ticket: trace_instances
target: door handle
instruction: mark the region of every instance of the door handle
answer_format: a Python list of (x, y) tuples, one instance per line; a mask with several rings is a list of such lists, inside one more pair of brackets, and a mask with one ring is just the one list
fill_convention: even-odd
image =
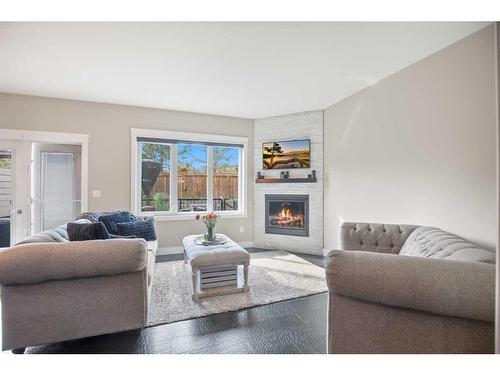
[(23, 213), (22, 209), (17, 209), (16, 213), (18, 214), (22, 214)]

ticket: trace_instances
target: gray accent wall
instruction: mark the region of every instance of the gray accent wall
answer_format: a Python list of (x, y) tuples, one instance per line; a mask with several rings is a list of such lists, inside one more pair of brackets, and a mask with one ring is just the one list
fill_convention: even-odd
[[(0, 128), (89, 134), (89, 210), (100, 210), (130, 209), (130, 195), (131, 145), (130, 128), (144, 128), (248, 137), (249, 148), (253, 143), (253, 121), (244, 119), (193, 113), (79, 101), (57, 99), (0, 93)], [(253, 201), (252, 191), (253, 181), (253, 160), (249, 149), (247, 164), (247, 218), (223, 218), (216, 228), (239, 242), (253, 241), (253, 223), (252, 219)], [(159, 247), (180, 247), (183, 236), (204, 231), (203, 223), (193, 221), (158, 221), (157, 226), (160, 242)], [(94, 198), (90, 195), (93, 189), (101, 191), (101, 198)]]
[(495, 249), (497, 238), (496, 179), (496, 113), (494, 27), (490, 26), (408, 67), (325, 109), (325, 249), (339, 248), (340, 224), (344, 221), (355, 221), (428, 225), (442, 228), (491, 250)]
[[(255, 181), (256, 174), (259, 170), (267, 178), (279, 178), (281, 170), (263, 170), (262, 161), (262, 143), (267, 142), (306, 139), (310, 139), (311, 151), (311, 168), (303, 169), (289, 169), (290, 177), (306, 177), (314, 168), (317, 172), (318, 183), (254, 183), (254, 246), (271, 249), (280, 249), (309, 254), (322, 255), (323, 247), (323, 110), (318, 111), (304, 112), (256, 120), (254, 124), (254, 174), (251, 181)], [(309, 237), (303, 237), (265, 233), (265, 194), (309, 194)]]

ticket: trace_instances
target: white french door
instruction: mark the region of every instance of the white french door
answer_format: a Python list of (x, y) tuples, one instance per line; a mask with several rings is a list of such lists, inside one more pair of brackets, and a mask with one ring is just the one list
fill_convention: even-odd
[(9, 246), (29, 235), (29, 207), (30, 199), (29, 195), (30, 177), (29, 169), (30, 159), (29, 143), (21, 141), (2, 141), (0, 143), (0, 247)]
[(0, 129), (0, 247), (12, 245), (33, 233), (52, 228), (71, 220), (81, 212), (87, 210), (88, 194), (88, 134), (60, 133), (40, 131), (29, 131), (10, 129)]
[(32, 182), (31, 186), (32, 206), (32, 232), (34, 233), (54, 228), (73, 219), (81, 213), (81, 145), (67, 145), (40, 143), (34, 142), (32, 146)]

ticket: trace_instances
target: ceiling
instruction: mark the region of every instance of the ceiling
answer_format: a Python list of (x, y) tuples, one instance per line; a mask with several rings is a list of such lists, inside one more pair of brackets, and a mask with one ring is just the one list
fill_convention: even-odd
[(489, 23), (477, 22), (415, 22), (393, 23), (386, 22), (268, 23), (168, 23), (132, 23), (0, 23), (0, 92), (6, 92), (215, 114), (255, 119), (289, 113), (325, 108), (367, 86), (449, 45), (484, 27)]

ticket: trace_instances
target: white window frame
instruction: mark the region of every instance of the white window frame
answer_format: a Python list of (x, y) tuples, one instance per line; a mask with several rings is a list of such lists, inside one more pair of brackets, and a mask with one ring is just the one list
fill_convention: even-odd
[(194, 218), (196, 214), (203, 214), (213, 210), (213, 178), (214, 174), (212, 162), (213, 155), (212, 150), (212, 146), (207, 146), (207, 211), (177, 212), (178, 197), (177, 196), (177, 147), (171, 147), (170, 153), (171, 157), (170, 170), (170, 211), (158, 212), (143, 212), (140, 207), (141, 203), (141, 191), (140, 184), (141, 180), (140, 171), (140, 156), (138, 150), (138, 138), (150, 138), (184, 140), (199, 142), (203, 142), (241, 145), (239, 162), (238, 177), (238, 210), (234, 211), (215, 211), (222, 216), (229, 218), (237, 218), (246, 217), (247, 186), (247, 176), (246, 165), (248, 145), (248, 138), (200, 133), (179, 132), (163, 130), (132, 128), (131, 131), (131, 210), (135, 215), (149, 216), (153, 216), (158, 220), (190, 220)]

